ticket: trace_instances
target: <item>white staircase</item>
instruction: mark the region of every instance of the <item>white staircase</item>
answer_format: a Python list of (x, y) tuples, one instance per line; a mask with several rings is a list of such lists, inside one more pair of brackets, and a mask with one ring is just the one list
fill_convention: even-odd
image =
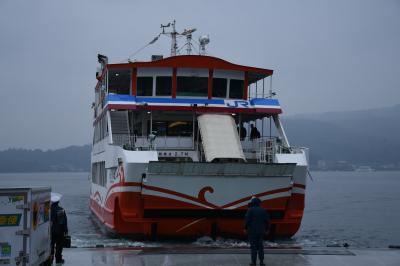
[(110, 112), (111, 124), (111, 130), (113, 138), (113, 143), (117, 145), (123, 145), (127, 144), (131, 145), (131, 144), (128, 119), (128, 112), (126, 111), (112, 111), (114, 112)]

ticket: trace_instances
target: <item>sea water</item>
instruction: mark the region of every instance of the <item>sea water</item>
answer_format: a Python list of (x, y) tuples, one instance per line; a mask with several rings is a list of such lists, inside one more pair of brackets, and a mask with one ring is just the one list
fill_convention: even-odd
[[(291, 245), (309, 247), (341, 246), (347, 244), (353, 247), (383, 247), (400, 244), (400, 172), (311, 172), (313, 179), (307, 179), (306, 198), (306, 206), (300, 230), (292, 239), (265, 243), (270, 246), (283, 245)], [(13, 186), (51, 186), (53, 191), (64, 194), (60, 204), (65, 208), (68, 216), (69, 231), (72, 236), (72, 245), (80, 247), (92, 247), (97, 245), (110, 246), (160, 246), (172, 244), (169, 242), (142, 242), (129, 239), (107, 236), (97, 225), (89, 209), (89, 173), (2, 173), (0, 177), (0, 187)], [(184, 244), (206, 246), (229, 247), (243, 247), (248, 245), (245, 241), (219, 238), (215, 241), (207, 237), (203, 237), (194, 242)]]

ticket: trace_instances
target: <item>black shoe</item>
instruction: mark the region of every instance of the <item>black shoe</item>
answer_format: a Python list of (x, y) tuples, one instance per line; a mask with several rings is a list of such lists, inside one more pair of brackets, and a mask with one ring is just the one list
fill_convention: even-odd
[(266, 265), (262, 262), (260, 262), (260, 266), (264, 266)]
[(254, 263), (250, 263), (249, 266), (256, 266), (256, 264)]

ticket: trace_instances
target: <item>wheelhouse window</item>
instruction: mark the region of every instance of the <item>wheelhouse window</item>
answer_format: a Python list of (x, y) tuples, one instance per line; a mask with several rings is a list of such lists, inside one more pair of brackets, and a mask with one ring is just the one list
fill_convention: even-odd
[(156, 79), (156, 95), (159, 96), (169, 96), (171, 95), (172, 87), (172, 80), (171, 76), (157, 76)]
[(152, 96), (153, 88), (153, 77), (138, 77), (137, 80), (137, 95), (140, 96)]
[(233, 79), (230, 80), (229, 91), (229, 98), (238, 99), (242, 99), (243, 97), (243, 84), (244, 84), (243, 80)]
[(110, 69), (108, 72), (108, 89), (109, 93), (124, 94), (130, 94), (131, 82), (131, 71), (129, 70), (123, 69), (117, 70), (119, 69)]
[(192, 77), (178, 76), (177, 79), (177, 95), (180, 96), (190, 96), (203, 97), (207, 97), (208, 95), (208, 77)]
[(212, 96), (215, 97), (226, 98), (227, 88), (227, 79), (223, 78), (213, 78), (213, 89)]

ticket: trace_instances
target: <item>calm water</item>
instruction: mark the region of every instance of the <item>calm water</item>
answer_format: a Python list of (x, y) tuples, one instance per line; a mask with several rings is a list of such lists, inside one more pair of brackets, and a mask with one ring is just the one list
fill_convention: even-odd
[[(280, 241), (279, 244), (283, 243), (307, 246), (341, 245), (347, 243), (354, 247), (386, 247), (391, 244), (400, 244), (400, 172), (373, 172), (369, 173), (355, 172), (313, 172), (314, 181), (308, 180), (306, 200), (306, 208), (301, 228), (293, 239), (286, 241)], [(42, 173), (16, 174), (0, 174), (0, 187), (9, 186), (51, 186), (53, 190), (64, 194), (61, 205), (66, 209), (69, 221), (69, 225), (73, 240), (73, 245), (80, 246), (92, 246), (99, 244), (110, 246), (144, 246), (163, 245), (164, 243), (146, 243), (120, 238), (111, 238), (103, 234), (93, 221), (88, 206), (89, 184), (88, 173)], [(227, 246), (245, 246), (246, 242), (229, 239), (218, 239), (214, 241), (204, 238), (198, 240), (193, 244), (204, 245)], [(273, 245), (277, 243), (269, 243)]]

